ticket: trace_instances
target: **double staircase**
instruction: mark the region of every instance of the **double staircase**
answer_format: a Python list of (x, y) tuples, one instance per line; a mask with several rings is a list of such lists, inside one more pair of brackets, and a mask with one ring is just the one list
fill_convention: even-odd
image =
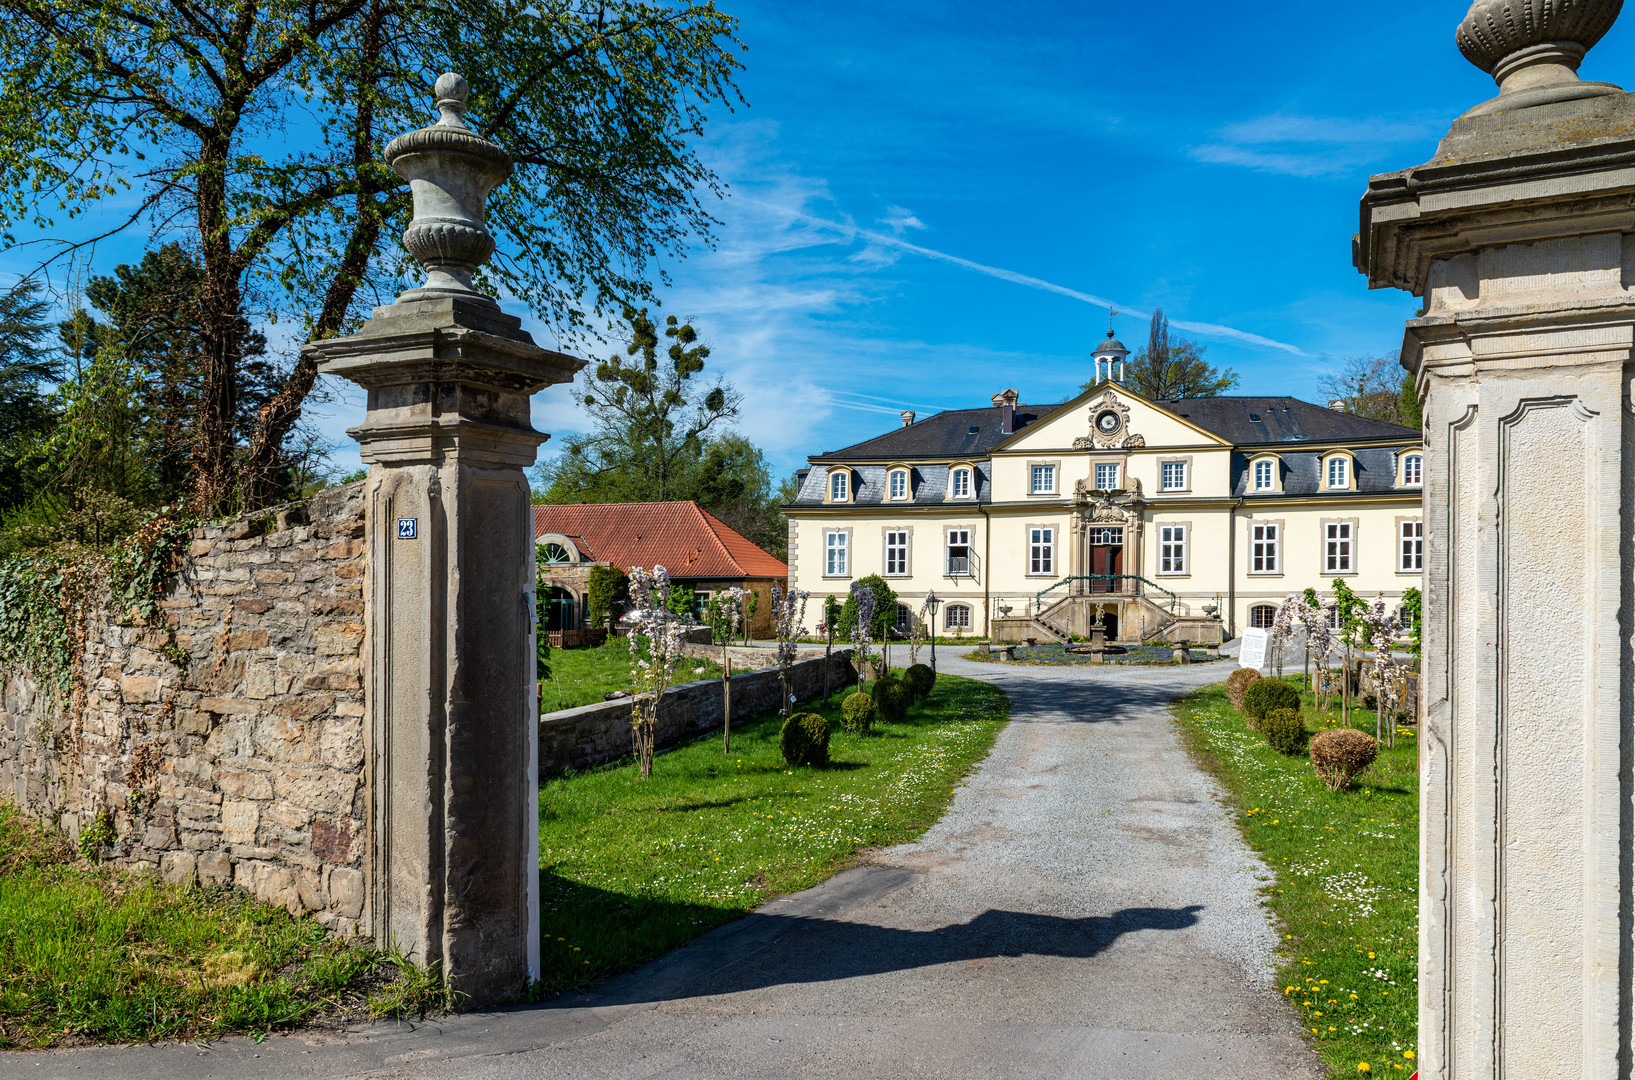
[[(1210, 618), (1176, 615), (1174, 609), (1178, 599), (1172, 592), (1144, 578), (1133, 575), (1092, 575), (1065, 579), (1036, 595), (1033, 614), (1019, 619), (1013, 617), (1004, 621), (1023, 627), (1022, 637), (1033, 637), (1065, 644), (1076, 635), (1084, 639), (1108, 604), (1118, 604), (1119, 641), (1128, 644), (1146, 644), (1171, 638), (1201, 643), (1217, 643), (1223, 634), (1219, 622)], [(1152, 592), (1166, 598), (1163, 603), (1155, 601)]]

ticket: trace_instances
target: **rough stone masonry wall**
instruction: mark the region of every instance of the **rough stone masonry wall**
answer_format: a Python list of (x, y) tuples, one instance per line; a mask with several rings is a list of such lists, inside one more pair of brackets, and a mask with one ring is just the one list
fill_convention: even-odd
[(189, 660), (185, 672), (165, 658), (166, 629), (125, 625), (104, 609), (91, 616), (83, 657), (83, 708), (62, 707), (25, 672), (3, 672), (0, 714), (0, 795), (60, 824), (73, 838), (103, 810), (111, 813), (117, 839), (106, 855), (119, 865), (153, 865), (169, 880), (236, 884), (270, 903), (315, 911), (324, 923), (343, 933), (355, 928), (364, 903), (364, 704), (361, 667), (365, 560), (363, 484), (324, 491), (305, 505), (195, 530), (182, 570), (160, 604)]

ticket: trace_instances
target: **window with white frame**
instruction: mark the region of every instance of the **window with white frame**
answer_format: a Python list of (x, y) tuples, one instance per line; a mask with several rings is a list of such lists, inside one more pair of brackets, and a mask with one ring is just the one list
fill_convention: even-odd
[(1423, 461), (1423, 456), (1419, 454), (1409, 454), (1403, 458), (1402, 475), (1402, 482), (1405, 487), (1422, 487)]
[(1036, 494), (1050, 494), (1056, 492), (1056, 467), (1052, 464), (1035, 464), (1030, 467), (1031, 493)]
[(1275, 623), (1277, 610), (1273, 605), (1254, 605), (1250, 611), (1250, 624), (1252, 628), (1271, 629)]
[(1353, 523), (1349, 521), (1325, 523), (1325, 571), (1329, 573), (1349, 573), (1353, 572), (1354, 554)]
[(1423, 568), (1423, 520), (1402, 521), (1400, 528), (1400, 553), (1399, 570), (1403, 572), (1420, 572)]
[(950, 482), (950, 497), (958, 499), (969, 498), (971, 494), (972, 475), (969, 468), (959, 468), (952, 472)]
[(1096, 490), (1105, 491), (1117, 490), (1119, 483), (1119, 465), (1115, 463), (1096, 463), (1095, 468), (1095, 481), (1094, 486)]
[(849, 497), (849, 473), (845, 471), (837, 471), (830, 474), (830, 501), (835, 502), (846, 502)]
[(842, 577), (849, 575), (849, 534), (844, 530), (826, 530), (825, 535), (825, 576)]
[(1327, 463), (1327, 487), (1331, 489), (1343, 489), (1348, 487), (1349, 465), (1349, 459), (1341, 454), (1329, 459)]
[(1276, 523), (1251, 523), (1251, 567), (1253, 573), (1278, 573), (1280, 569), (1280, 526)]
[(1054, 527), (1032, 527), (1029, 531), (1029, 573), (1035, 575), (1054, 575)]
[(1166, 491), (1180, 491), (1186, 489), (1186, 463), (1182, 461), (1168, 461), (1161, 464), (1160, 489)]
[(890, 471), (888, 481), (888, 497), (893, 500), (905, 500), (908, 495), (908, 471), (899, 469)]
[(1160, 529), (1159, 560), (1159, 574), (1183, 574), (1187, 572), (1187, 527), (1183, 525), (1162, 525)]
[(969, 575), (971, 571), (971, 548), (970, 529), (950, 529), (947, 534), (947, 554), (946, 565), (948, 575)]
[(890, 576), (906, 576), (909, 572), (909, 532), (905, 530), (888, 530), (885, 535), (885, 575)]
[(1275, 462), (1267, 458), (1253, 462), (1253, 491), (1270, 491), (1275, 490)]
[(971, 607), (964, 604), (950, 604), (945, 609), (945, 628), (951, 630), (968, 630), (971, 626)]

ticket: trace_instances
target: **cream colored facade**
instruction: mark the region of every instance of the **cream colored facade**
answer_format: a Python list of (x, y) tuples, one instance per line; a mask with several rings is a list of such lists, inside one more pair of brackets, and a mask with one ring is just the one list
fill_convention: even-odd
[(994, 397), (992, 408), (939, 414), (848, 450), (813, 458), (789, 517), (791, 583), (815, 597), (844, 596), (857, 578), (880, 573), (914, 612), (930, 589), (944, 600), (938, 631), (1032, 637), (1018, 623), (1046, 615), (1049, 637), (1085, 632), (1098, 619), (1116, 639), (1235, 636), (1292, 592), (1311, 587), (1326, 595), (1341, 578), (1358, 594), (1395, 601), (1421, 578), (1423, 555), (1420, 492), (1424, 453), (1414, 432), (1285, 398), (1236, 398), (1154, 403), (1105, 381), (1067, 404), (1036, 409), (1017, 404), (1014, 390)]

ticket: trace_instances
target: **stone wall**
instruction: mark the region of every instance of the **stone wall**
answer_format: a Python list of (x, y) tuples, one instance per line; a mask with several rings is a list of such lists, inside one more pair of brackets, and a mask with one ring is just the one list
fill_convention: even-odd
[[(632, 753), (631, 699), (625, 698), (547, 714), (540, 716), (539, 765), (541, 779), (607, 762)], [(672, 687), (662, 701), (655, 745), (661, 749), (721, 727), (723, 712), (721, 679), (715, 679)], [(801, 701), (809, 701), (856, 681), (851, 650), (838, 650), (829, 658), (817, 657), (796, 662), (790, 669), (791, 692)], [(735, 722), (778, 711), (781, 695), (779, 674), (775, 667), (732, 676), (733, 717)]]
[(263, 900), (317, 912), (327, 925), (344, 932), (355, 927), (364, 903), (364, 698), (359, 660), (363, 641), (364, 525), (363, 484), (323, 491), (308, 504), (198, 529), (162, 608), (187, 659), (185, 671), (165, 658), (169, 630), (125, 624), (104, 610), (90, 618), (81, 671), (82, 705), (62, 705), (23, 672), (0, 673), (0, 795), (60, 825), (72, 837), (104, 811), (111, 814), (117, 840), (104, 854), (118, 865), (153, 865), (169, 880), (237, 884)]

